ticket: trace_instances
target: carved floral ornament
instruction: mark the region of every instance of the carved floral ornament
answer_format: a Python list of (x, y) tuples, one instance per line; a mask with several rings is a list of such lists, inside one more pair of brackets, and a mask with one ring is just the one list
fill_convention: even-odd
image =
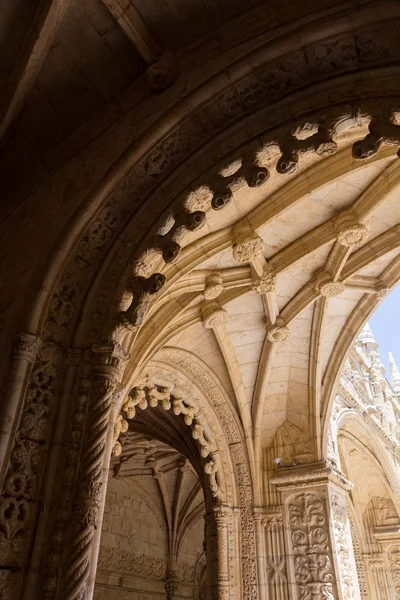
[[(400, 146), (400, 127), (397, 123), (397, 111), (393, 109), (384, 115), (376, 113), (376, 109), (368, 110), (357, 107), (351, 109), (348, 114), (342, 114), (313, 123), (304, 123), (288, 132), (278, 139), (268, 139), (244, 150), (242, 156), (233, 156), (229, 169), (223, 166), (207, 183), (200, 184), (195, 190), (189, 191), (181, 206), (170, 215), (165, 225), (153, 239), (150, 245), (134, 263), (132, 276), (127, 285), (127, 293), (131, 300), (127, 309), (119, 314), (114, 335), (118, 335), (120, 328), (125, 327), (135, 330), (140, 327), (152, 297), (160, 291), (167, 281), (164, 274), (150, 271), (160, 265), (160, 257), (165, 264), (177, 261), (181, 251), (181, 242), (186, 232), (195, 231), (203, 226), (210, 211), (223, 209), (233, 199), (234, 189), (243, 181), (250, 187), (258, 187), (268, 180), (270, 170), (264, 165), (269, 148), (278, 148), (281, 153), (276, 165), (277, 172), (283, 175), (295, 172), (302, 154), (312, 152), (322, 157), (335, 153), (338, 147), (335, 137), (347, 129), (369, 121), (369, 134), (353, 144), (353, 157), (358, 160), (367, 159), (377, 153), (382, 145)], [(368, 228), (366, 224), (357, 222), (355, 215), (345, 213), (338, 218), (335, 226), (338, 243), (350, 248), (362, 245), (368, 237)], [(233, 257), (243, 264), (253, 259), (262, 252), (263, 241), (256, 232), (251, 231), (244, 239), (237, 239), (234, 232)], [(343, 292), (343, 284), (336, 281), (317, 282), (318, 291), (329, 298)], [(261, 294), (273, 290), (275, 285), (274, 274), (266, 272), (259, 284)], [(208, 282), (206, 289), (206, 299), (212, 299), (218, 296), (222, 290), (220, 282)]]
[(176, 389), (173, 394), (171, 388), (155, 384), (147, 379), (143, 384), (139, 384), (131, 390), (122, 407), (122, 412), (118, 417), (114, 426), (113, 447), (112, 452), (115, 457), (121, 455), (123, 449), (119, 439), (120, 434), (126, 432), (129, 426), (128, 420), (135, 419), (137, 408), (144, 410), (149, 407), (154, 408), (160, 406), (165, 410), (172, 410), (175, 416), (182, 415), (185, 423), (190, 428), (193, 439), (199, 443), (201, 457), (207, 460), (204, 465), (204, 472), (209, 476), (210, 488), (214, 497), (220, 498), (220, 478), (218, 472), (217, 456), (218, 452), (217, 444), (202, 414), (201, 409), (193, 398), (182, 394)]

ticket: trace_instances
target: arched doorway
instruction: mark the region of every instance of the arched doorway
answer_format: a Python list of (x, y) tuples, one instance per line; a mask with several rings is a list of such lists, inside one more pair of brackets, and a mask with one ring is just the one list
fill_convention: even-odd
[[(210, 580), (205, 577), (207, 566), (205, 534), (206, 509), (202, 487), (208, 483), (201, 481), (187, 454), (192, 453), (190, 437), (185, 436), (190, 445), (183, 444), (180, 430), (169, 431), (165, 424), (165, 415), (155, 415), (149, 411), (131, 423), (128, 431), (121, 435), (122, 453), (111, 461), (102, 529), (94, 595), (96, 600), (126, 598), (176, 598), (211, 597)], [(202, 570), (198, 571), (198, 562), (202, 558)], [(169, 441), (160, 441), (160, 437)]]

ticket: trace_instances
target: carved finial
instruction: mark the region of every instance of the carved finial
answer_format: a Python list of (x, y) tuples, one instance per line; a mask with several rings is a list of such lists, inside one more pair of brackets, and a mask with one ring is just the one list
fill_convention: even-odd
[(290, 330), (281, 317), (278, 317), (275, 324), (268, 324), (266, 329), (267, 331), (267, 340), (273, 343), (286, 341), (290, 335)]
[(389, 352), (390, 375), (390, 382), (393, 389), (396, 393), (400, 391), (400, 373), (397, 366), (393, 356), (391, 352)]
[(213, 329), (213, 328), (223, 324), (227, 318), (227, 312), (219, 306), (217, 302), (207, 302), (202, 304), (203, 326), (207, 329)]
[(206, 280), (206, 286), (204, 292), (204, 296), (206, 300), (213, 300), (219, 296), (222, 293), (224, 288), (222, 276), (218, 273), (211, 273)]
[(248, 263), (255, 259), (263, 250), (263, 241), (259, 235), (255, 232), (249, 223), (242, 223), (233, 229), (234, 244), (233, 247), (233, 256), (236, 261), (243, 263)]
[(373, 346), (378, 348), (378, 344), (377, 344), (370, 326), (368, 322), (367, 322), (361, 331), (358, 336), (358, 340), (364, 344), (368, 344)]
[(261, 277), (255, 280), (252, 286), (253, 290), (260, 294), (263, 294), (275, 291), (276, 287), (276, 276), (274, 271), (270, 265), (267, 262), (263, 269), (263, 273)]

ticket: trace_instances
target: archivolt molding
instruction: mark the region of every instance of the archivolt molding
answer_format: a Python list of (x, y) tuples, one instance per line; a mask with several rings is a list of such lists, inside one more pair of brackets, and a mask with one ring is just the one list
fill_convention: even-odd
[(252, 507), (257, 500), (258, 489), (256, 483), (252, 479), (252, 465), (249, 461), (247, 455), (247, 448), (244, 442), (244, 435), (238, 422), (236, 413), (230, 406), (230, 399), (221, 391), (221, 387), (215, 380), (215, 375), (195, 357), (180, 349), (167, 347), (159, 351), (157, 359), (174, 370), (180, 372), (192, 382), (199, 386), (204, 396), (212, 405), (222, 426), (234, 468), (232, 470), (237, 483), (237, 492), (234, 501), (238, 503), (240, 510), (240, 537), (243, 579), (243, 599), (252, 600), (257, 594), (257, 583), (255, 535)]
[(219, 459), (219, 449), (211, 429), (196, 400), (191, 394), (175, 385), (173, 389), (155, 382), (159, 382), (160, 374), (157, 369), (153, 369), (149, 366), (146, 370), (146, 377), (130, 391), (122, 406), (122, 415), (119, 415), (114, 426), (114, 440), (113, 451), (114, 455), (119, 455), (123, 450), (118, 440), (120, 433), (127, 430), (128, 426), (126, 419), (134, 419), (137, 407), (144, 411), (147, 407), (155, 408), (160, 404), (167, 411), (172, 410), (175, 416), (183, 415), (185, 424), (190, 427), (193, 439), (198, 441), (202, 458), (207, 459), (204, 465), (204, 471), (209, 477), (211, 491), (213, 496), (221, 501), (226, 500), (225, 495), (226, 491), (221, 485), (221, 473), (218, 467)]

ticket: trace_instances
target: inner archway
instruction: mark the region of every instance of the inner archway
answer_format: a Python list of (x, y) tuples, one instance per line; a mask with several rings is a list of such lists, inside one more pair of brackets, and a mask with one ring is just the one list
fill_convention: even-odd
[(96, 600), (126, 599), (139, 597), (144, 600), (156, 598), (210, 598), (210, 581), (207, 575), (207, 560), (205, 534), (206, 498), (203, 487), (208, 485), (200, 457), (189, 429), (182, 426), (181, 419), (172, 417), (168, 419), (163, 408), (154, 407), (148, 410), (139, 410), (135, 418), (130, 420), (128, 430), (120, 434), (118, 456), (112, 457), (103, 521), (94, 595)]

